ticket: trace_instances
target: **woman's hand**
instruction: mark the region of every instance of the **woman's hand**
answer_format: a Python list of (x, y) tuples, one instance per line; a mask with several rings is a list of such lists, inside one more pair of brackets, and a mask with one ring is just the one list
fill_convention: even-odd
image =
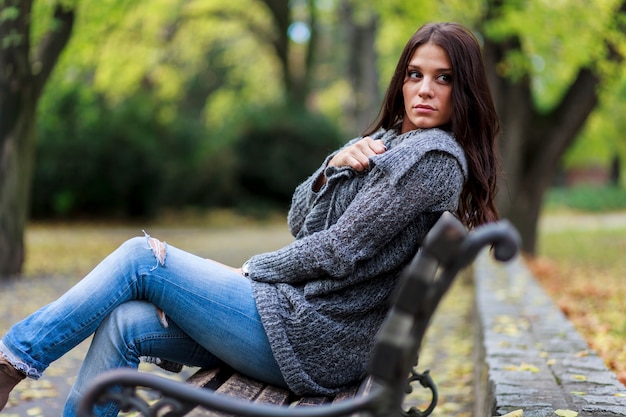
[(369, 158), (375, 155), (384, 153), (386, 148), (382, 140), (375, 140), (370, 137), (365, 137), (352, 145), (341, 150), (329, 161), (328, 165), (336, 167), (350, 166), (358, 172), (361, 172), (369, 168)]
[[(348, 166), (359, 172), (363, 172), (369, 168), (369, 158), (375, 155), (384, 153), (386, 148), (382, 140), (375, 140), (370, 137), (366, 137), (341, 150), (329, 161), (328, 166), (341, 167)], [(322, 173), (314, 185), (314, 190), (317, 191), (326, 183), (326, 176)]]

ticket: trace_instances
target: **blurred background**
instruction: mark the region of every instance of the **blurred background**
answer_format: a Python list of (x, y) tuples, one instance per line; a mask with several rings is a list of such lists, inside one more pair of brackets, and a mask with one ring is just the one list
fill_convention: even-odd
[(375, 119), (388, 82), (403, 45), (419, 26), (428, 21), (457, 21), (471, 28), (483, 46), (488, 74), (503, 126), (500, 144), (503, 172), (498, 202), (502, 216), (511, 219), (522, 233), (526, 253), (535, 253), (538, 221), (545, 203), (566, 200), (587, 209), (618, 209), (626, 207), (622, 162), (626, 156), (625, 75), (623, 56), (626, 46), (626, 2), (619, 0), (465, 0), (364, 2), (351, 0), (174, 0), (30, 1), (4, 0), (0, 10), (0, 277), (20, 273), (24, 257), (23, 233), (29, 221), (151, 219), (171, 213), (194, 212), (224, 208), (258, 216), (287, 209), (293, 188), (313, 171), (330, 151), (364, 131)]

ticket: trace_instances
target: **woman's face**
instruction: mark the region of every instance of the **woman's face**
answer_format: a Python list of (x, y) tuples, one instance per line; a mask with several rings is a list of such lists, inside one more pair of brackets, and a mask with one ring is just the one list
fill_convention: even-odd
[(451, 93), (452, 89), (452, 68), (446, 50), (432, 43), (427, 43), (418, 47), (409, 61), (402, 90), (403, 94), (405, 110), (402, 126), (402, 133), (421, 128), (430, 128), (444, 125), (450, 122), (452, 115)]

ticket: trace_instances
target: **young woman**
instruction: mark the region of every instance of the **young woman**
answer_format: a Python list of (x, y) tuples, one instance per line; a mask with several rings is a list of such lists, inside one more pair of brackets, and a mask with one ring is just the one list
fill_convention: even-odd
[[(318, 170), (295, 190), (287, 221), (296, 240), (282, 249), (253, 256), (240, 268), (233, 268), (192, 255), (146, 235), (126, 241), (65, 295), (13, 326), (0, 342), (0, 406), (4, 407), (10, 390), (26, 376), (37, 379), (53, 361), (96, 332), (66, 405), (64, 417), (74, 416), (85, 385), (96, 375), (116, 367), (137, 367), (141, 357), (151, 357), (193, 366), (207, 366), (223, 362), (248, 375), (273, 384), (286, 387), (299, 394), (331, 394), (360, 379), (369, 356), (374, 337), (388, 309), (388, 300), (400, 273), (418, 249), (423, 238), (444, 210), (455, 212), (469, 228), (498, 219), (494, 203), (497, 163), (494, 142), (499, 126), (486, 79), (479, 44), (469, 31), (455, 23), (423, 25), (409, 40), (399, 60), (387, 92), (378, 121), (363, 138), (357, 138), (327, 157)], [(98, 410), (99, 416), (115, 416), (119, 411), (113, 403)]]

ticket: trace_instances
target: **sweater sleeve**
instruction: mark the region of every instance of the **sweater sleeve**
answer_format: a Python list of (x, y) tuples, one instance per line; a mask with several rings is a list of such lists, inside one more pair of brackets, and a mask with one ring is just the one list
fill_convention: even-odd
[[(306, 217), (310, 212), (319, 194), (321, 193), (325, 186), (321, 189), (317, 191), (313, 190), (314, 185), (319, 177), (327, 172), (329, 162), (340, 150), (349, 146), (362, 139), (362, 137), (357, 137), (352, 139), (340, 148), (328, 155), (322, 164), (313, 174), (295, 188), (288, 214), (287, 220), (290, 232), (294, 237), (297, 236), (305, 221)], [(379, 139), (385, 132), (379, 132), (371, 136), (375, 139)]]
[(373, 175), (370, 186), (360, 191), (336, 223), (327, 229), (312, 234), (276, 251), (254, 256), (249, 260), (251, 279), (263, 282), (298, 283), (323, 276), (337, 278), (349, 275), (358, 267), (359, 262), (375, 256), (385, 244), (401, 231), (422, 212), (441, 211), (456, 206), (464, 179), (464, 171), (459, 162), (452, 154), (442, 151), (429, 151), (414, 165), (403, 171), (402, 175), (390, 175), (385, 163), (375, 165), (369, 175)]
[(292, 199), (287, 219), (290, 232), (294, 237), (298, 234), (303, 225), (306, 218), (315, 202), (318, 192), (314, 191), (313, 187), (319, 176), (323, 174), (330, 160), (338, 151), (331, 154), (326, 158), (321, 166), (308, 178), (296, 187)]

